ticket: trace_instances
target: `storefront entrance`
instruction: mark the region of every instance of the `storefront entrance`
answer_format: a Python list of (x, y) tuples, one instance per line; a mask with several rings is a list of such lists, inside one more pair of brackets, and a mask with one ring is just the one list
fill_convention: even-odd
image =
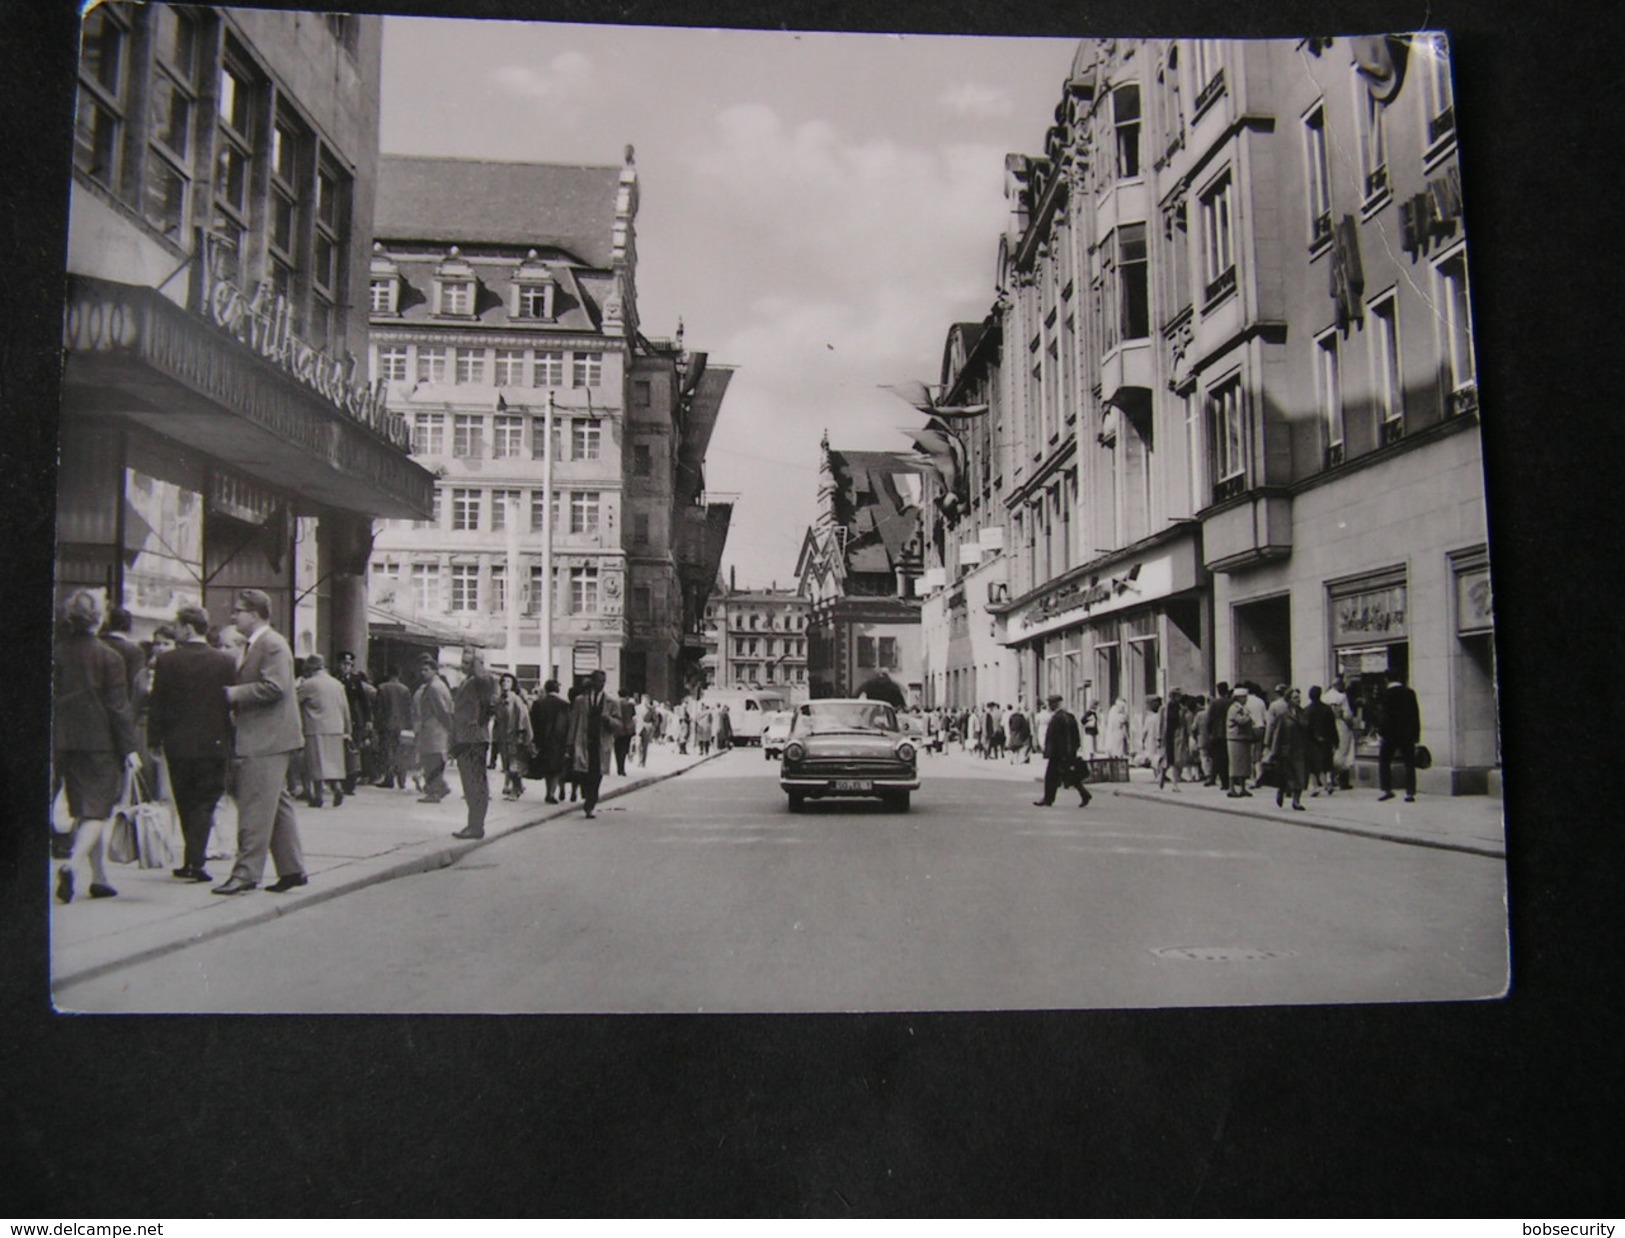
[(1235, 656), (1232, 683), (1252, 682), (1267, 691), (1277, 684), (1291, 682), (1291, 631), (1289, 594), (1234, 606)]

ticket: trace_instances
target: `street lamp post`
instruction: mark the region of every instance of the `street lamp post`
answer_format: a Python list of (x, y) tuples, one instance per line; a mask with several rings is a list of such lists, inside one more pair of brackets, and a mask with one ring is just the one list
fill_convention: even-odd
[(543, 530), (540, 639), (542, 648), (543, 680), (554, 679), (552, 609), (552, 546), (554, 534), (553, 521), (552, 486), (554, 422), (555, 405), (553, 392), (549, 389), (544, 418), (544, 465), (542, 498), (543, 506)]

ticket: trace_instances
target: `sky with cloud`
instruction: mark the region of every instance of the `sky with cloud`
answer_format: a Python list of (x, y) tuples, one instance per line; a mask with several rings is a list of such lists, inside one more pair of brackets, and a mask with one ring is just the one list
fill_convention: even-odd
[(724, 567), (736, 567), (740, 584), (791, 583), (802, 536), (813, 515), (819, 440), (826, 428), (834, 447), (907, 451), (903, 428), (921, 419), (878, 385), (908, 378), (937, 380), (945, 333), (955, 321), (980, 321), (992, 306), (998, 238), (1008, 219), (1003, 170), (1006, 153), (1040, 151), (1076, 47), (1076, 41), (667, 29), (391, 17), (385, 23), (382, 143), (386, 153), (614, 165), (632, 144), (640, 178), (638, 299), (645, 335), (669, 338), (682, 318), (687, 345), (736, 370), (707, 460), (709, 491), (738, 496)]

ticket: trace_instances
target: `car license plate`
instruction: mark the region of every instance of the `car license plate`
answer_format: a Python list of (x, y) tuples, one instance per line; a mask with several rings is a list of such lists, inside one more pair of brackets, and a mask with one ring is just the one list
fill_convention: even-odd
[(846, 780), (836, 780), (834, 784), (834, 791), (861, 792), (867, 792), (873, 789), (872, 780), (858, 780), (848, 779)]

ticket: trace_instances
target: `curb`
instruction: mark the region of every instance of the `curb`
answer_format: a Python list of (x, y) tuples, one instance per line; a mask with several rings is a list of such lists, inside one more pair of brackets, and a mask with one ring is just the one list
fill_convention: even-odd
[[(483, 838), (438, 845), (435, 849), (320, 887), (304, 887), (303, 892), (255, 912), (195, 931), (179, 938), (158, 942), (114, 959), (103, 960), (69, 972), (52, 972), (49, 983), (53, 992), (92, 979), (248, 928), (268, 923), (295, 912), (382, 882), (450, 867), (472, 851), (580, 810), (574, 806), (549, 806), (552, 810), (487, 833)], [(679, 776), (725, 754), (724, 750), (703, 756), (681, 769), (633, 780), (600, 795), (601, 803)]]
[(1387, 831), (1379, 826), (1366, 826), (1311, 814), (1285, 817), (1254, 809), (1219, 803), (1183, 801), (1149, 791), (1113, 789), (1112, 795), (1155, 802), (1174, 807), (1185, 807), (1273, 822), (1279, 824), (1357, 836), (1406, 845), (1449, 851), (1505, 860), (1506, 850), (1487, 844), (1478, 844), (1431, 839)]

